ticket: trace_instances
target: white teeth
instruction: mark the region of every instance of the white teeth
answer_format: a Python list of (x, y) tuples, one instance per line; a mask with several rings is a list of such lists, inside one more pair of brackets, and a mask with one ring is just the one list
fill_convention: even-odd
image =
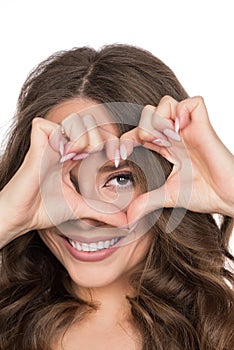
[(107, 241), (104, 242), (104, 248), (107, 248), (105, 249), (109, 248), (109, 247), (111, 243), (111, 242), (107, 240)]
[(97, 249), (97, 244), (95, 243), (91, 243), (89, 246), (90, 251), (96, 251)]
[(117, 237), (110, 240), (102, 241), (96, 242), (98, 243), (93, 242), (88, 244), (89, 243), (80, 243), (71, 239), (69, 239), (69, 241), (73, 248), (80, 251), (93, 252), (104, 249), (106, 249), (114, 245), (121, 238)]
[(83, 243), (81, 244), (82, 250), (87, 251), (89, 251), (89, 247), (87, 243)]
[(100, 250), (104, 248), (104, 242), (103, 241), (99, 241), (97, 246), (99, 250)]

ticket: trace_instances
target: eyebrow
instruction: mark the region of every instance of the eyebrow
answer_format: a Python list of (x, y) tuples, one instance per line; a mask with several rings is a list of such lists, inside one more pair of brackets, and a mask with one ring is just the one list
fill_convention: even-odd
[(116, 168), (114, 164), (109, 164), (102, 166), (99, 170), (99, 172), (103, 173), (107, 172), (111, 172), (121, 170), (124, 168), (128, 167), (129, 169), (129, 165), (128, 162), (124, 161), (122, 162), (120, 162), (119, 166)]

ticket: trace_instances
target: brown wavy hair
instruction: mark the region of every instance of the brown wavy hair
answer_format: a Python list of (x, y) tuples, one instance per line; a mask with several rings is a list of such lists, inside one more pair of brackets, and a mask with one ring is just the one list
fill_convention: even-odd
[[(227, 263), (234, 260), (228, 249), (229, 240), (233, 227), (233, 221), (230, 217), (220, 216), (221, 225), (217, 224), (212, 215), (187, 211), (178, 226), (169, 235), (166, 228), (173, 209), (163, 209), (162, 214), (153, 227), (152, 244), (146, 258), (132, 275), (130, 281), (136, 292), (134, 297), (127, 296), (132, 312), (132, 318), (142, 337), (142, 350), (234, 350), (234, 312), (233, 275)], [(148, 52), (138, 48), (126, 45), (110, 45), (98, 51), (88, 47), (78, 48), (56, 53), (40, 64), (31, 72), (23, 86), (20, 94), (14, 123), (7, 147), (2, 157), (0, 167), (0, 190), (6, 185), (21, 165), (29, 147), (32, 121), (35, 116), (44, 117), (54, 106), (66, 100), (78, 97), (87, 97), (101, 103), (126, 102), (143, 106), (147, 104), (157, 105), (163, 96), (169, 95), (179, 101), (186, 99), (188, 95), (174, 74), (165, 64)], [(1, 249), (0, 284), (0, 350), (51, 350), (57, 335), (64, 333), (74, 319), (81, 320), (97, 306), (78, 298), (74, 293), (69, 275), (65, 269), (42, 241), (36, 231), (32, 231), (14, 240)], [(171, 172), (171, 164), (154, 152), (154, 158), (162, 164), (166, 177)], [(154, 160), (150, 160), (151, 164), (147, 164), (147, 168), (157, 177)], [(176, 209), (179, 216), (182, 209)], [(152, 187), (161, 185), (152, 183)]]

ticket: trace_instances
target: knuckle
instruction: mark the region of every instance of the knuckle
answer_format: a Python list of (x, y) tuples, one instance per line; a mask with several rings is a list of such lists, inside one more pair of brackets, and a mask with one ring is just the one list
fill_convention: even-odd
[(175, 100), (169, 95), (165, 95), (161, 98), (160, 103), (162, 102), (163, 103), (169, 103)]
[(147, 128), (139, 127), (138, 132), (138, 136), (139, 134), (140, 139), (142, 139), (142, 140), (149, 137), (150, 136), (151, 136), (150, 130), (145, 129)]
[(194, 99), (200, 104), (204, 104), (204, 98), (202, 96), (198, 95), (199, 96), (195, 96)]
[(120, 141), (124, 141), (130, 139), (131, 139), (131, 132), (130, 131), (125, 133), (120, 136)]
[(86, 137), (82, 136), (81, 136), (77, 139), (76, 139), (74, 143), (76, 144), (74, 145), (80, 149), (83, 149), (87, 147), (88, 143)]
[(155, 106), (151, 105), (150, 106), (149, 104), (145, 106), (143, 110), (147, 109), (148, 110), (154, 110), (155, 108)]
[(180, 104), (180, 105), (192, 103), (197, 105), (200, 104), (204, 104), (204, 98), (202, 96), (198, 95), (195, 96), (191, 97), (190, 97), (186, 99), (181, 101)]
[(33, 127), (37, 127), (37, 126), (42, 124), (43, 121), (44, 123), (44, 119), (40, 117), (35, 117), (32, 121), (32, 125)]

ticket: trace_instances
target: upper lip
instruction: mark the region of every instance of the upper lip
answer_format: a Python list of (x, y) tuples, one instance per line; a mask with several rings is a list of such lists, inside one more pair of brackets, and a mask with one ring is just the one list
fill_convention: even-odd
[(72, 220), (61, 223), (58, 227), (60, 230), (60, 228), (63, 230), (69, 230), (73, 229), (77, 230), (90, 231), (90, 232), (96, 229), (114, 229), (129, 230), (129, 227), (127, 226), (119, 226), (121, 227), (114, 226), (107, 224), (102, 223), (104, 222), (100, 222), (96, 221), (95, 223), (91, 223), (87, 221), (82, 219), (83, 220)]
[[(59, 235), (72, 240), (85, 243), (95, 243), (101, 241), (111, 240), (117, 237), (125, 237), (129, 233), (129, 229), (125, 228), (106, 225), (100, 225), (94, 226), (88, 225), (79, 221), (71, 221), (58, 226)], [(90, 228), (87, 230), (87, 225)]]

